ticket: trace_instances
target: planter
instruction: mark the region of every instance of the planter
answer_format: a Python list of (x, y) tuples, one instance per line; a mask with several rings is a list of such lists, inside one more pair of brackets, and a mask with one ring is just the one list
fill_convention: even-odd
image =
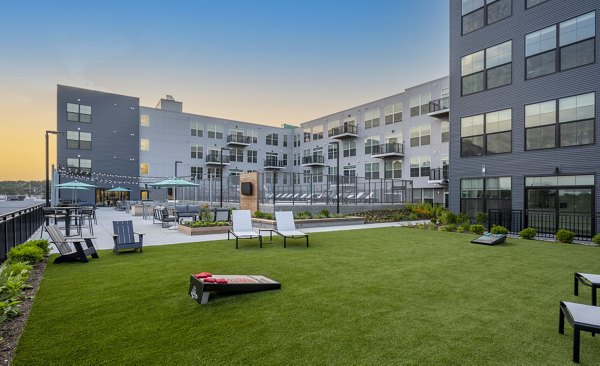
[(199, 227), (193, 228), (186, 226), (182, 225), (178, 225), (178, 231), (188, 235), (203, 235), (214, 234), (227, 233), (231, 228), (231, 226), (223, 226), (203, 227)]
[[(341, 226), (350, 225), (361, 225), (365, 223), (365, 219), (362, 217), (350, 217), (338, 218), (307, 219), (295, 219), (295, 224), (297, 229), (309, 228), (318, 227)], [(253, 226), (258, 228), (265, 229), (276, 229), (276, 224), (275, 220), (271, 220), (256, 218), (252, 218)]]

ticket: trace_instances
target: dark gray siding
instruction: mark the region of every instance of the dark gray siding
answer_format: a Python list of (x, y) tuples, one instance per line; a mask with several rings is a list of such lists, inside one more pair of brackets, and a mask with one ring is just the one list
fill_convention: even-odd
[[(461, 0), (450, 0), (450, 67), (451, 121), (450, 166), (450, 208), (454, 211), (460, 210), (460, 178), (482, 177), (482, 165), (486, 165), (486, 177), (512, 176), (512, 209), (524, 208), (524, 176), (553, 175), (557, 166), (563, 175), (584, 174), (595, 174), (597, 184), (600, 177), (600, 130), (596, 119), (595, 144), (591, 145), (532, 151), (524, 151), (524, 106), (528, 104), (596, 91), (596, 116), (600, 115), (599, 98), (600, 65), (598, 61), (598, 41), (596, 40), (596, 63), (526, 81), (525, 76), (525, 35), (597, 9), (599, 2), (587, 0), (550, 0), (525, 11), (524, 1), (513, 1), (512, 16), (461, 37)], [(460, 158), (460, 118), (464, 117), (512, 107), (512, 153), (489, 156)], [(512, 84), (495, 89), (461, 97), (461, 57), (501, 43), (512, 39)], [(600, 209), (600, 194), (596, 188), (596, 210)], [(600, 28), (597, 12), (596, 16), (596, 39)]]
[[(88, 178), (81, 180), (87, 183), (92, 183), (98, 187), (110, 188), (120, 186), (131, 189), (131, 199), (139, 199), (139, 187), (136, 179), (128, 179), (124, 177), (138, 177), (139, 173), (139, 98), (59, 85), (57, 90), (57, 129), (65, 133), (65, 136), (58, 136), (57, 153), (57, 162), (60, 167), (66, 167), (67, 158), (75, 158), (90, 159), (92, 163), (93, 180)], [(68, 149), (66, 142), (66, 130), (75, 131), (79, 129), (83, 132), (92, 132), (92, 150)], [(67, 121), (67, 103), (75, 103), (91, 106), (91, 123)], [(78, 198), (91, 202), (95, 202), (95, 190), (82, 190), (77, 192)], [(62, 197), (69, 198), (72, 192), (64, 190), (60, 193)], [(61, 181), (70, 181), (77, 178), (61, 177)], [(129, 180), (133, 184), (126, 184)]]

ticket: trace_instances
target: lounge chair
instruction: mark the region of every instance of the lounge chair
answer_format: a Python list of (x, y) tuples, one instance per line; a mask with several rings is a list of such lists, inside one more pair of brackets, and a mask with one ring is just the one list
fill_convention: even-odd
[[(96, 237), (65, 237), (56, 225), (50, 225), (45, 228), (54, 244), (55, 244), (61, 255), (54, 260), (54, 263), (59, 263), (67, 261), (80, 261), (84, 263), (88, 262), (87, 256), (91, 256), (94, 258), (99, 258), (92, 241)], [(87, 248), (84, 249), (81, 244), (82, 241), (86, 243)]]
[(275, 212), (276, 224), (277, 229), (274, 231), (279, 235), (283, 237), (284, 241), (284, 249), (286, 246), (286, 238), (299, 238), (306, 237), (306, 246), (309, 247), (309, 241), (308, 234), (304, 233), (300, 231), (296, 230), (293, 214), (291, 211), (279, 211)]
[[(135, 232), (134, 233), (132, 221), (128, 220), (129, 221), (113, 221), (113, 225), (114, 235), (113, 233), (114, 246), (113, 251), (118, 255), (120, 250), (129, 249), (133, 249), (134, 253), (139, 247), (141, 254), (143, 246), (143, 238), (144, 234)], [(138, 234), (138, 240), (136, 243), (134, 234)]]
[(600, 288), (600, 275), (594, 274), (582, 273), (574, 272), (574, 295), (578, 297), (579, 288), (578, 284), (580, 283), (591, 288), (592, 290), (592, 305), (595, 306), (597, 305), (597, 289)]
[(252, 220), (250, 210), (232, 210), (232, 230), (228, 230), (228, 241), (230, 238), (230, 232), (236, 239), (236, 249), (238, 249), (238, 241), (241, 237), (241, 239), (249, 239), (258, 238), (260, 247), (262, 248), (262, 237), (252, 229)]
[(564, 324), (565, 318), (573, 328), (573, 353), (572, 358), (574, 363), (579, 363), (580, 355), (580, 331), (586, 331), (591, 332), (593, 337), (595, 333), (600, 333), (600, 308), (593, 306), (562, 301), (560, 302), (559, 325), (559, 333), (564, 335)]
[(158, 207), (158, 206), (154, 209), (153, 222), (154, 223), (159, 222), (164, 229), (173, 225), (169, 224), (171, 223), (177, 224), (177, 217), (173, 216), (170, 216), (167, 208), (165, 207)]

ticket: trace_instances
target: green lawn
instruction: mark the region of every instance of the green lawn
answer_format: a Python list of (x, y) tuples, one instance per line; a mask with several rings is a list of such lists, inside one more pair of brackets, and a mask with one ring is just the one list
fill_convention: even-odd
[[(144, 248), (144, 253), (116, 255), (109, 251), (100, 252), (100, 258), (86, 263), (49, 264), (15, 357), (14, 365), (59, 364), (228, 364), (251, 365), (293, 364), (367, 364), (380, 365), (403, 364), (452, 365), (475, 364), (571, 364), (572, 330), (567, 324), (565, 336), (558, 334), (559, 300), (565, 300), (590, 304), (591, 291), (587, 287), (580, 290), (579, 298), (572, 295), (573, 271), (600, 273), (599, 248), (586, 246), (510, 239), (503, 245), (492, 247), (470, 244), (473, 235), (428, 231), (398, 227), (311, 234), (311, 247), (307, 249), (301, 239), (284, 249), (279, 239), (259, 250), (257, 242), (241, 241), (239, 250), (235, 250), (235, 241), (218, 241)], [(188, 296), (189, 274), (208, 270), (216, 274), (261, 274), (281, 282), (282, 290), (230, 296), (212, 296), (207, 305), (199, 305)], [(598, 364), (600, 360), (600, 338), (581, 333), (581, 365)]]

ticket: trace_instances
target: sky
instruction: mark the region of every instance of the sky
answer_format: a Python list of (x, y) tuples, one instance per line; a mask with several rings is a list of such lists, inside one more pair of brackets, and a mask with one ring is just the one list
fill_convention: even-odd
[[(0, 14), (0, 180), (42, 180), (45, 176), (45, 130), (56, 130), (56, 87), (60, 84), (138, 97), (141, 105), (153, 107), (167, 93), (182, 102), (184, 112), (277, 126), (286, 123), (295, 125), (348, 108), (402, 92), (406, 88), (448, 75), (449, 54), (448, 0), (161, 0), (69, 0), (0, 0), (3, 10)], [(54, 164), (56, 155), (56, 136), (50, 136), (50, 162)]]

